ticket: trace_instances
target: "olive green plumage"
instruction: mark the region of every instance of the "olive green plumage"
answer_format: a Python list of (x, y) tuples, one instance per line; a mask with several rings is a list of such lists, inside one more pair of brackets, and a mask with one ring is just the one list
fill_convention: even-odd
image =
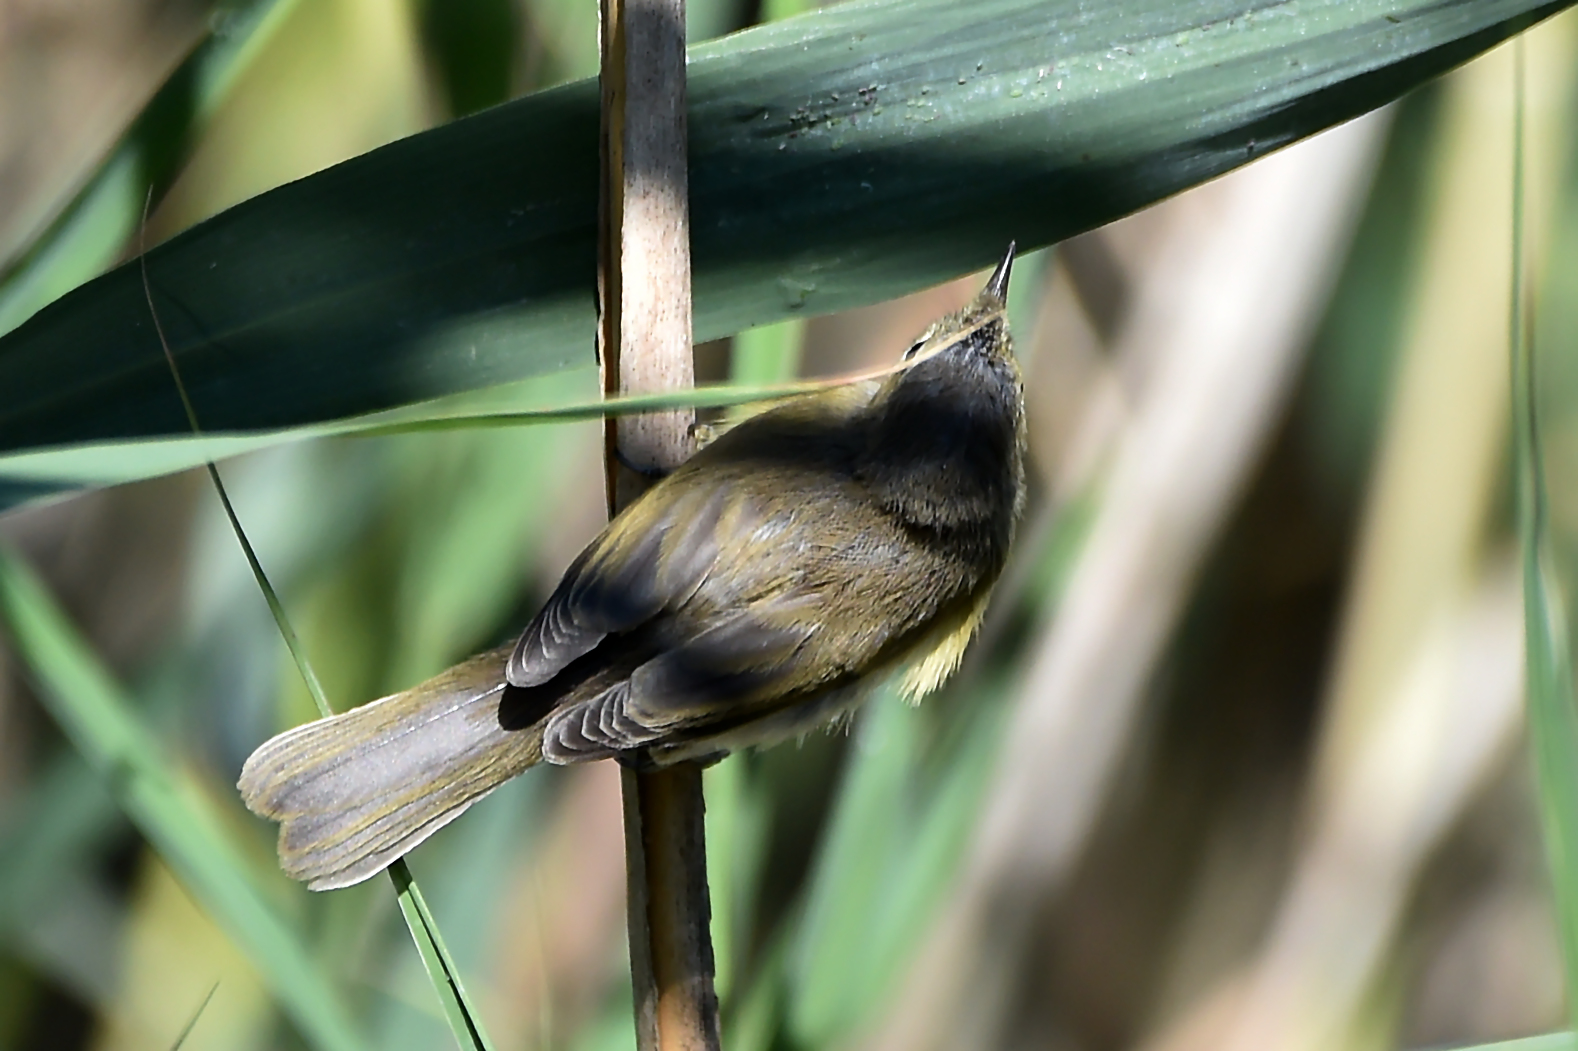
[(912, 699), (935, 689), (957, 666), (1003, 565), (1023, 498), (1024, 423), (1021, 386), (1004, 315), (1011, 251), (972, 305), (935, 323), (909, 351), (916, 364), (892, 377), (798, 397), (732, 428), (626, 509), (577, 558), (515, 647), (479, 655), (410, 690), (287, 732), (262, 745), (245, 764), (239, 786), (248, 808), (281, 823), (279, 850), (285, 872), (319, 890), (348, 885), (376, 873), (502, 782), (542, 760), (566, 763), (609, 757), (659, 764), (711, 757), (739, 747), (781, 740), (837, 717), (890, 671)]

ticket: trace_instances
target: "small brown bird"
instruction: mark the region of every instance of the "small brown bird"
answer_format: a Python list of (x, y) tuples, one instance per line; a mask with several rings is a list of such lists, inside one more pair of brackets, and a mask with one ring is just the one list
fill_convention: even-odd
[(915, 364), (889, 377), (801, 396), (733, 427), (629, 506), (578, 556), (515, 646), (478, 655), (407, 691), (283, 733), (260, 746), (244, 765), (238, 788), (251, 811), (279, 822), (282, 869), (317, 890), (348, 886), (379, 872), (501, 783), (542, 761), (559, 764), (612, 757), (652, 765), (716, 757), (735, 749), (784, 739), (836, 718), (891, 672), (911, 700), (934, 690), (956, 668), (983, 615), (989, 593), (1003, 566), (1023, 500), (1024, 418), (1021, 379), (1011, 351), (1005, 311), (1013, 246), (971, 305), (934, 323), (906, 352)]

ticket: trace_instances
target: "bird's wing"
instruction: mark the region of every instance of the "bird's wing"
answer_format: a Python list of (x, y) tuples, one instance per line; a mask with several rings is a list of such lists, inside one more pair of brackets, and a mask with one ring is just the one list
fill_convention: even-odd
[[(841, 443), (855, 440), (860, 412), (878, 388), (866, 382), (796, 399), (734, 427), (653, 489), (608, 527), (569, 568), (551, 598), (524, 632), (506, 667), (509, 684), (523, 687), (542, 686), (611, 635), (630, 632), (659, 614), (683, 603), (708, 576), (723, 544), (755, 526), (746, 520), (752, 507), (738, 495), (751, 489), (750, 472), (801, 455), (814, 487)], [(731, 567), (731, 572), (747, 571), (749, 567)]]
[[(938, 618), (968, 598), (975, 581), (949, 572), (925, 546), (878, 522), (883, 512), (851, 491), (828, 486), (752, 510), (750, 529), (718, 529), (710, 570), (683, 601), (665, 610), (638, 633), (613, 644), (631, 670), (593, 695), (576, 698), (549, 717), (544, 730), (543, 757), (558, 764), (596, 758), (651, 745), (710, 737), (804, 701), (898, 662)], [(821, 539), (831, 518), (841, 524), (840, 542), (831, 546)], [(741, 516), (735, 499), (723, 522)]]
[(722, 716), (745, 717), (761, 708), (761, 701), (783, 695), (783, 682), (793, 676), (794, 657), (816, 632), (812, 623), (788, 621), (774, 615), (784, 603), (774, 598), (725, 614), (703, 630), (637, 665), (628, 677), (550, 716), (544, 730), (544, 755), (550, 762), (563, 763), (599, 758), (649, 745), (677, 732), (716, 722)]
[(725, 485), (692, 484), (684, 487), (663, 487), (650, 493), (642, 503), (649, 513), (616, 519), (571, 565), (550, 598), (524, 632), (508, 661), (506, 675), (511, 686), (532, 687), (547, 683), (576, 659), (592, 651), (609, 635), (631, 631), (690, 595), (709, 570), (717, 551), (719, 523), (729, 504)]

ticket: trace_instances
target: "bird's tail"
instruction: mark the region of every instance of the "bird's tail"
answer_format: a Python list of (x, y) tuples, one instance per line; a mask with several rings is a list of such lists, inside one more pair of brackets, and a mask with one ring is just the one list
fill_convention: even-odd
[(280, 823), (278, 850), (283, 871), (317, 891), (347, 886), (372, 876), (434, 833), (495, 787), (541, 761), (543, 722), (517, 704), (512, 713), (504, 676), (509, 647), (476, 656), (411, 689), (283, 733), (260, 746), (244, 764), (238, 787), (249, 810)]

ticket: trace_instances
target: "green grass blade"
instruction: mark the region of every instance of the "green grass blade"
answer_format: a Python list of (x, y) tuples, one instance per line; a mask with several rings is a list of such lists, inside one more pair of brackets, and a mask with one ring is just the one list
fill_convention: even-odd
[[(1382, 103), (1568, 4), (1569, 0), (1323, 0), (1246, 12), (1236, 0), (1126, 0), (1093, 7), (1075, 0), (854, 0), (694, 47), (689, 68), (696, 338), (706, 340), (791, 316), (810, 316), (889, 298), (989, 264), (1012, 237), (1028, 250), (1113, 219)], [(403, 140), (245, 202), (152, 250), (148, 266), (172, 344), (208, 430), (226, 432), (300, 426), (592, 364), (598, 94), (592, 81), (538, 93)], [(122, 268), (72, 292), (0, 340), (0, 451), (184, 432), (134, 272)]]
[(193, 779), (170, 764), (151, 733), (141, 724), (129, 699), (103, 668), (20, 557), (0, 548), (0, 610), (19, 657), (36, 682), (40, 699), (90, 766), (102, 777), (122, 808), (199, 903), (245, 951), (296, 1026), (312, 1045), (325, 1051), (357, 1051), (365, 1045), (346, 1008), (301, 941), (276, 917), (249, 874), (248, 866), (219, 823)]
[[(443, 942), (439, 929), (403, 859), (387, 868), (401, 909), (452, 1033), (463, 1051), (493, 1051), (477, 1012), (469, 1001), (455, 964)], [(275, 623), (318, 709), (325, 718), (332, 714), (326, 695), (285, 612), (283, 605), (267, 576), (241, 524), (215, 465), (209, 461), (206, 466), (232, 529), (245, 554), (253, 576), (266, 599)], [(169, 363), (194, 431), (199, 428), (173, 360)]]
[[(561, 403), (491, 412), (466, 410), (480, 400), (498, 402), (498, 397), (461, 396), (390, 411), (296, 429), (248, 434), (217, 434), (205, 431), (183, 437), (124, 441), (0, 455), (0, 509), (55, 492), (164, 474), (290, 442), (331, 437), (386, 437), (411, 434), (505, 428), (627, 416), (675, 408), (722, 408), (773, 401), (826, 388), (832, 380), (811, 380), (791, 383), (779, 381), (749, 385), (713, 385), (674, 391), (574, 401), (567, 386)], [(520, 384), (537, 393), (550, 376)], [(798, 348), (778, 350), (792, 361), (798, 358)], [(773, 368), (786, 367), (782, 357)]]
[(129, 221), (142, 195), (142, 181), (137, 157), (129, 150), (117, 150), (63, 213), (54, 220), (23, 257), (0, 277), (0, 332), (11, 331), (45, 305), (109, 268), (122, 253), (130, 228)]
[(180, 1051), (189, 1037), (192, 1031), (212, 1000), (219, 987), (219, 983), (215, 982), (186, 1023), (171, 1046), (171, 1051)]
[(327, 717), (333, 714), (325, 693), (285, 612), (281, 600), (269, 580), (254, 549), (243, 528), (214, 461), (205, 461), (205, 467), (228, 520), (284, 642), (321, 716)]
[(1572, 1033), (1554, 1033), (1457, 1049), (1453, 1051), (1578, 1051), (1578, 1041)]
[[(277, 593), (270, 582), (235, 510), (215, 463), (209, 459), (204, 465), (235, 537), (242, 549), (256, 583), (265, 598), (272, 617), (321, 716), (325, 718), (333, 714), (323, 689), (290, 623)], [(145, 298), (149, 305), (150, 318), (163, 351), (192, 436), (200, 440), (203, 435), (196, 411), (170, 348), (157, 312), (153, 309), (153, 300), (146, 267), (146, 247), (141, 245), (139, 264)], [(145, 200), (144, 222), (147, 204)]]
[[(464, 1051), (492, 1051), (477, 1014), (469, 1002), (458, 973), (431, 914), (403, 859), (397, 859), (387, 870), (394, 885), (403, 916), (412, 935), (455, 1038)], [(273, 619), (322, 717), (333, 714), (326, 695), (284, 610), (283, 604), (268, 578), (241, 523), (215, 464), (209, 460), (205, 465), (233, 533), (242, 548), (255, 581), (266, 600)], [(202, 439), (202, 428), (178, 366), (171, 352), (148, 285), (144, 252), (140, 259), (150, 318), (161, 345), (189, 427), (195, 438)]]
[[(714, 408), (765, 402), (825, 388), (825, 380), (749, 386), (717, 385), (677, 391), (580, 400), (570, 397), (571, 388), (565, 386), (560, 403), (495, 411), (475, 411), (478, 403), (497, 404), (501, 397), (459, 396), (385, 412), (301, 428), (245, 434), (216, 434), (208, 430), (196, 435), (95, 444), (0, 455), (0, 509), (50, 492), (109, 484), (168, 473), (290, 442), (331, 437), (385, 437), (407, 434), (503, 428), (624, 416), (675, 408)], [(545, 377), (519, 384), (539, 398)]]
[(493, 1051), (493, 1047), (469, 1001), (455, 964), (443, 942), (437, 925), (403, 858), (390, 865), (388, 872), (395, 888), (400, 908), (454, 1035), (462, 1048), (478, 1051)]
[(1546, 851), (1551, 872), (1566, 979), (1568, 1008), (1578, 1022), (1578, 721), (1562, 587), (1553, 569), (1549, 537), (1548, 492), (1544, 469), (1531, 315), (1526, 288), (1523, 227), (1524, 205), (1524, 52), (1521, 38), (1517, 45), (1515, 92), (1512, 299), (1510, 330), (1514, 462), (1518, 528), (1523, 567), (1528, 718)]

